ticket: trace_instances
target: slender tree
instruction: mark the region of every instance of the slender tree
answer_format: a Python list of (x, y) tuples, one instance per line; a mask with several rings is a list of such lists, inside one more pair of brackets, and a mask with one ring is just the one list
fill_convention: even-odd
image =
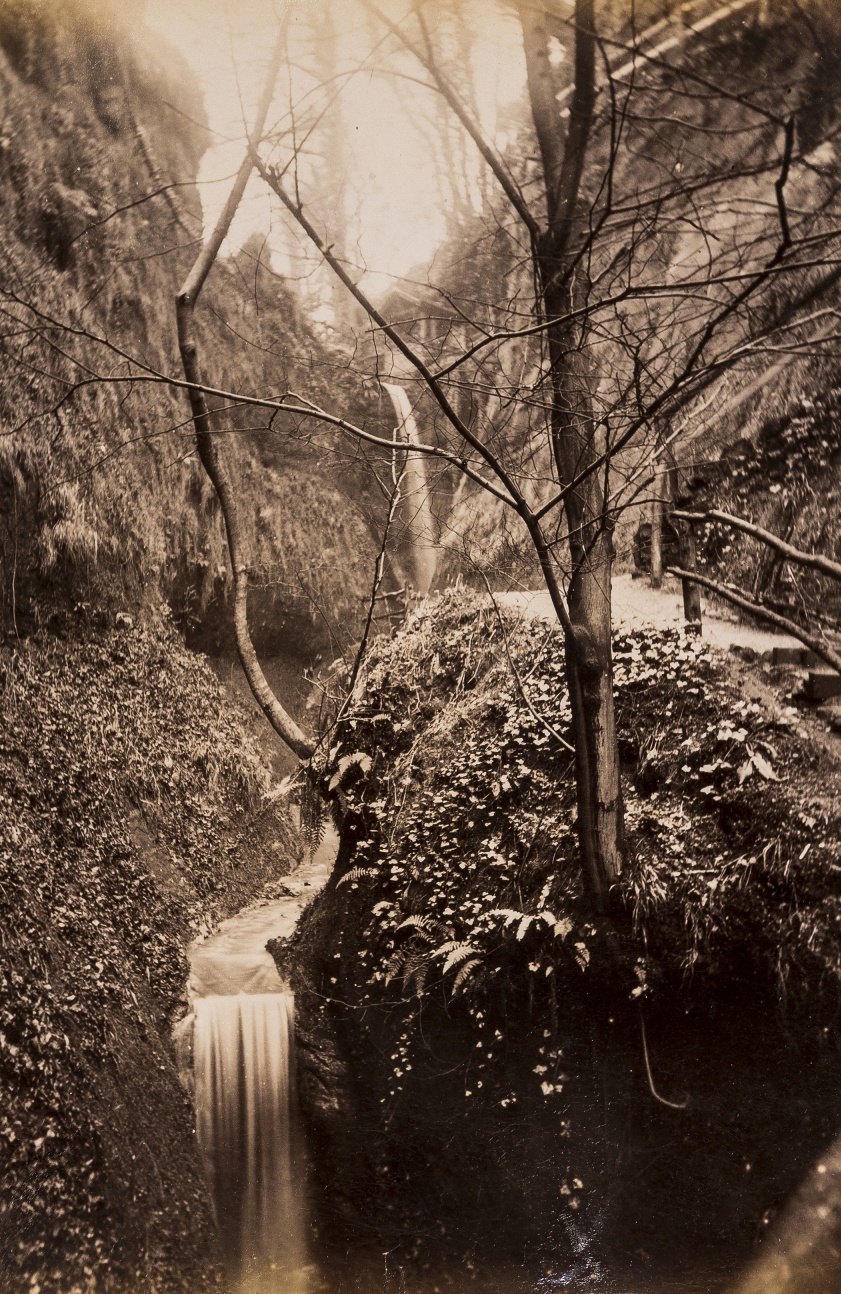
[(570, 625), (566, 632), (567, 675), (576, 736), (579, 837), (584, 864), (601, 894), (618, 878), (622, 867), (622, 798), (614, 712), (611, 649), (611, 583), (614, 554), (612, 513), (605, 507), (604, 481), (597, 468), (607, 449), (605, 429), (597, 427), (593, 409), (586, 306), (590, 294), (586, 257), (581, 253), (587, 237), (587, 209), (580, 196), (594, 119), (596, 39), (593, 0), (575, 0), (574, 86), (567, 120), (561, 117), (560, 88), (550, 61), (550, 29), (544, 8), (519, 0), (530, 105), (542, 163), (546, 208), (545, 222), (535, 240), (535, 254), (546, 324), (551, 389), (550, 434), (558, 480), (564, 492), (571, 569), (567, 593)]

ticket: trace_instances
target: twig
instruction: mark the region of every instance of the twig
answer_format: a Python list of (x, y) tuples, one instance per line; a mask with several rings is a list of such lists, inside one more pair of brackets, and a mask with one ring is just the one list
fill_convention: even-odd
[(401, 485), (405, 469), (395, 476), (388, 511), (383, 530), (382, 540), (375, 564), (374, 575), (366, 620), (346, 691), (346, 697), (337, 716), (335, 726), (344, 720), (353, 696), (374, 620), (383, 618), (374, 616), (376, 604), (380, 597), (379, 591), (384, 573), (386, 552), (390, 530), (401, 496)]
[(575, 754), (575, 749), (535, 708), (527, 695), (523, 681), (514, 662), (511, 652), (505, 625), (500, 609), (494, 596), (485, 572), (479, 568), (479, 573), (485, 583), (487, 591), (498, 620), (509, 666), (517, 684), (522, 700), (532, 715), (562, 747), (571, 753)]
[(682, 1102), (673, 1102), (662, 1096), (656, 1090), (651, 1069), (643, 1011), (640, 1005), (639, 1014), (643, 1053), (649, 1090), (654, 1099), (666, 1107), (677, 1110), (687, 1109), (688, 1104), (688, 1097), (684, 1098)]

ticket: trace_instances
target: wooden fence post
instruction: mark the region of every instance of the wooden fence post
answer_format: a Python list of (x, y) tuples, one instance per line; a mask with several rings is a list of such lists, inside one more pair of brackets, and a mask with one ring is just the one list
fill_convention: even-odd
[[(702, 616), (700, 588), (698, 584), (683, 577), (682, 582), (684, 613), (687, 631), (700, 635), (702, 631)], [(678, 521), (677, 525), (679, 540), (679, 551), (680, 565), (683, 570), (694, 572), (697, 568), (697, 556), (695, 535), (690, 522)]]
[(659, 589), (662, 585), (663, 569), (663, 519), (662, 480), (661, 476), (655, 476), (653, 484), (654, 496), (651, 501), (649, 512), (650, 520), (650, 537), (649, 580), (650, 586), (655, 589)]

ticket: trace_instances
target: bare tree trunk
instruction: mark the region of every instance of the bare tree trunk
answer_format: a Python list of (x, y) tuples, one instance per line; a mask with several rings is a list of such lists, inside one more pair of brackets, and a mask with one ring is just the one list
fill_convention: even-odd
[[(702, 612), (700, 588), (697, 582), (684, 576), (682, 580), (682, 590), (685, 622), (688, 631), (701, 635), (702, 630)], [(679, 541), (679, 562), (684, 571), (694, 573), (697, 568), (697, 556), (695, 534), (686, 522), (677, 521)]]
[(596, 466), (606, 446), (599, 444), (594, 425), (586, 324), (569, 325), (569, 314), (586, 306), (588, 283), (584, 264), (576, 264), (575, 244), (584, 227), (578, 216), (579, 191), (593, 112), (595, 89), (595, 41), (592, 0), (576, 0), (575, 88), (566, 132), (560, 118), (555, 77), (549, 58), (549, 31), (541, 9), (523, 0), (520, 6), (529, 93), (546, 183), (548, 225), (536, 248), (547, 330), (552, 386), (551, 432), (555, 462), (561, 486), (577, 481), (564, 498), (572, 569), (567, 601), (571, 626), (566, 635), (566, 659), (577, 767), (579, 841), (585, 873), (590, 876), (596, 905), (604, 907), (611, 886), (621, 874), (623, 845), (621, 785), (613, 699), (611, 632), (612, 525), (606, 514), (603, 484)]

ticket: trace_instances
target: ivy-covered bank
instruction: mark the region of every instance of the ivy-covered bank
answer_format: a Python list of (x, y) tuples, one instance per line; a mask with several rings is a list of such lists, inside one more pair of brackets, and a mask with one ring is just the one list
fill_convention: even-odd
[(166, 1294), (217, 1287), (216, 1240), (195, 1146), (192, 1108), (178, 1081), (169, 1035), (188, 974), (183, 950), (200, 929), (244, 905), (268, 880), (295, 865), (293, 833), (243, 725), (206, 663), (187, 651), (164, 617), (138, 624), (124, 614), (114, 623), (82, 611), (45, 634), (0, 645), (0, 688), (4, 720), (0, 746), (0, 1283), (3, 1294), (96, 1291)]
[[(794, 401), (786, 414), (772, 418), (759, 428), (754, 438), (735, 442), (714, 469), (704, 469), (705, 482), (698, 483), (693, 493), (693, 506), (709, 505), (761, 525), (798, 548), (838, 559), (841, 545), (837, 503), (841, 465), (841, 389), (822, 376)], [(807, 625), (819, 624), (837, 630), (841, 615), (837, 582), (813, 571), (788, 564), (764, 544), (722, 524), (711, 522), (695, 529), (700, 540), (699, 557), (711, 575), (763, 600), (768, 606)]]
[(344, 824), (336, 874), (279, 960), (296, 976), (302, 1101), (313, 1144), (318, 1212), (324, 1238), (341, 1247), (357, 1238), (428, 1262), (440, 1248), (470, 1257), (539, 1261), (544, 1272), (594, 1274), (606, 1263), (657, 1265), (737, 1254), (751, 1245), (812, 1155), (830, 1138), (841, 1116), (841, 1063), (834, 1024), (841, 999), (838, 877), (841, 865), (834, 771), (815, 782), (813, 756), (794, 731), (796, 716), (745, 696), (701, 643), (670, 632), (641, 631), (616, 637), (615, 661), (629, 863), (610, 918), (596, 918), (585, 903), (576, 859), (572, 770), (560, 636), (543, 622), (515, 622), (462, 591), (420, 611), (402, 635), (378, 641), (323, 774)]

